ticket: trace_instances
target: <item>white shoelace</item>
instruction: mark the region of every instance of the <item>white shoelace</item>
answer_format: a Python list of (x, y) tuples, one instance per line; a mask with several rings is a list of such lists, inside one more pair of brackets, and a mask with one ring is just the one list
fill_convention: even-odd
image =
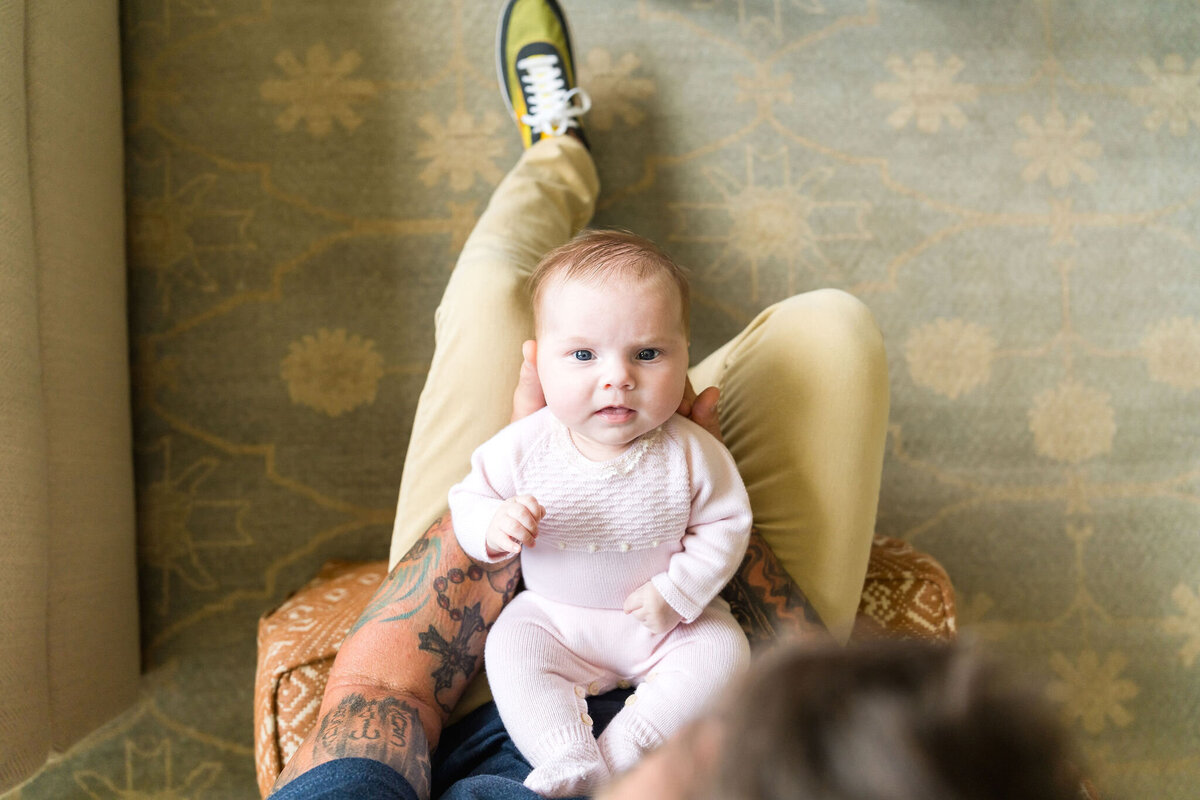
[[(542, 135), (559, 136), (578, 124), (575, 118), (587, 112), (591, 104), (589, 96), (579, 87), (567, 91), (557, 55), (541, 54), (528, 57), (517, 62), (517, 69), (527, 71), (521, 78), (527, 89), (529, 110), (520, 120), (534, 131)], [(579, 97), (579, 105), (574, 105), (572, 99)]]

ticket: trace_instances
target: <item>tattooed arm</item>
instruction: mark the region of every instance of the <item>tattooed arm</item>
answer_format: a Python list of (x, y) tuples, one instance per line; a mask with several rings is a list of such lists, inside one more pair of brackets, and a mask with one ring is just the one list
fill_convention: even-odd
[(831, 638), (812, 605), (778, 560), (757, 529), (752, 529), (749, 546), (737, 573), (721, 594), (730, 604), (731, 610), (745, 632), (753, 648), (784, 638), (800, 637), (819, 640)]
[(359, 757), (380, 761), (398, 771), (423, 799), (430, 796), (430, 755), (457, 700), (481, 665), (485, 634), (515, 590), (520, 570), (517, 559), (493, 566), (473, 563), (457, 544), (448, 513), (434, 523), (390, 573), (340, 647), (331, 672), (316, 724), (276, 781), (276, 790), (317, 765), (340, 758)]

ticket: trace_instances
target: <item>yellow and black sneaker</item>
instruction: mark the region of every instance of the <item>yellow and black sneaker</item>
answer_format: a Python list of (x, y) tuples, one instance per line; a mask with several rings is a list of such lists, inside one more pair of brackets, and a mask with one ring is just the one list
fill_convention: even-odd
[(497, 39), (497, 53), (499, 81), (510, 111), (518, 125), (526, 149), (545, 136), (559, 136), (569, 133), (587, 144), (578, 118), (590, 108), (590, 99), (584, 91), (576, 86), (575, 66), (568, 28), (562, 9), (555, 0), (509, 0), (501, 14)]

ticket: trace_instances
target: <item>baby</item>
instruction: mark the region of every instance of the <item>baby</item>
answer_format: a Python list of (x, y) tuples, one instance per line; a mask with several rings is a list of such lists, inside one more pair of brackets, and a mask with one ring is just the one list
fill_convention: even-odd
[[(484, 657), (494, 698), (512, 739), (534, 768), (524, 784), (547, 797), (586, 794), (663, 742), (702, 709), (708, 699), (749, 663), (748, 641), (718, 593), (736, 571), (748, 542), (752, 518), (746, 492), (730, 453), (709, 433), (677, 413), (685, 391), (688, 363), (688, 286), (682, 271), (650, 241), (621, 231), (588, 231), (545, 256), (530, 279), (536, 332), (536, 368), (548, 407), (508, 426), (473, 453), (471, 473), (449, 495), (455, 531), (464, 550), (478, 561), (497, 562), (519, 553), (526, 587), (500, 615), (488, 637)], [(638, 687), (597, 741), (585, 698), (619, 687)]]

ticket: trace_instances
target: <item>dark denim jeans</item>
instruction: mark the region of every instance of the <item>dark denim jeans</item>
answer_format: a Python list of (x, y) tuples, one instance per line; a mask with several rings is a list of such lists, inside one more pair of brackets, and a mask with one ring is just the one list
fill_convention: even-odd
[[(540, 796), (523, 786), (523, 781), (531, 769), (506, 732), (494, 704), (488, 703), (444, 731), (433, 764), (433, 797), (443, 800), (541, 800)], [(269, 800), (416, 800), (416, 795), (406, 780), (385, 764), (368, 759), (348, 758), (329, 762), (311, 770), (270, 796)], [(631, 690), (617, 690), (589, 700), (589, 713), (594, 719), (597, 736), (623, 706)]]

